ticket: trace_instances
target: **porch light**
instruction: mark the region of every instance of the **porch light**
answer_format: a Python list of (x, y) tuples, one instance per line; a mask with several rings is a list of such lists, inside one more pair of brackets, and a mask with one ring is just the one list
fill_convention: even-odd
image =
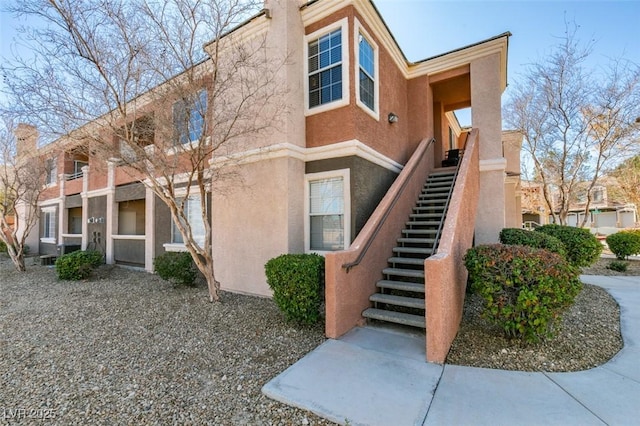
[(398, 121), (398, 117), (395, 113), (391, 112), (388, 115), (388, 122), (391, 123), (396, 123)]

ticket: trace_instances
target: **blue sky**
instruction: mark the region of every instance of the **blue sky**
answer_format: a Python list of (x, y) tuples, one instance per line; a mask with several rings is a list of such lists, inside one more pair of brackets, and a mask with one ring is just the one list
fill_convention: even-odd
[[(594, 40), (595, 44), (590, 65), (596, 67), (605, 64), (610, 57), (624, 57), (640, 65), (640, 0), (628, 1), (613, 0), (603, 1), (524, 1), (520, 0), (500, 1), (480, 1), (384, 0), (375, 0), (376, 5), (408, 59), (414, 61), (433, 56), (495, 36), (507, 31), (512, 33), (509, 46), (508, 81), (512, 84), (524, 70), (525, 64), (533, 62), (547, 54), (565, 30), (564, 20), (575, 21), (580, 27), (578, 35), (582, 41)], [(0, 12), (0, 57), (10, 56), (12, 46), (17, 35), (15, 29), (19, 22), (7, 13)]]
[(640, 65), (640, 1), (524, 1), (520, 0), (500, 1), (464, 1), (400, 0), (373, 0), (408, 59), (414, 61), (429, 57), (484, 40), (508, 31), (512, 33), (509, 44), (508, 81), (513, 82), (524, 70), (526, 64), (534, 62), (547, 54), (565, 32), (565, 20), (579, 24), (578, 38), (585, 42), (593, 40), (595, 44), (589, 65), (596, 67), (603, 65), (611, 58), (624, 57)]

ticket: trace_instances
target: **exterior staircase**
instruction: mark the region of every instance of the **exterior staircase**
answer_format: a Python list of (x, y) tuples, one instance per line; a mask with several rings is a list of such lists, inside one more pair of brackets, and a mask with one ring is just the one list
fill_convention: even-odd
[(436, 252), (449, 201), (457, 173), (457, 167), (437, 170), (429, 176), (402, 232), (402, 236), (397, 239), (397, 245), (393, 250), (393, 255), (388, 260), (389, 266), (382, 271), (384, 278), (377, 282), (378, 292), (369, 297), (374, 306), (365, 310), (362, 314), (365, 318), (401, 324), (425, 329), (425, 287), (424, 260)]

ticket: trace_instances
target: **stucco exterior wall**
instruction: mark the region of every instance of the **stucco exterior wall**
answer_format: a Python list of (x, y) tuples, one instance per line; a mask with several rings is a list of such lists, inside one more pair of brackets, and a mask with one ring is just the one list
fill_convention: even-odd
[(506, 165), (502, 150), (501, 105), (500, 55), (496, 53), (471, 62), (471, 69), (472, 122), (474, 128), (479, 129), (480, 185), (480, 192), (476, 223), (475, 244), (481, 244), (498, 242), (499, 231), (505, 227), (505, 208), (504, 204), (505, 196), (504, 182)]
[(304, 251), (303, 226), (303, 215), (304, 163), (300, 160), (286, 157), (272, 159), (234, 166), (238, 178), (222, 182), (216, 182), (213, 194), (212, 209), (213, 256), (215, 263), (217, 278), (224, 290), (270, 296), (271, 291), (266, 283), (264, 265), (270, 259), (284, 253), (300, 253)]

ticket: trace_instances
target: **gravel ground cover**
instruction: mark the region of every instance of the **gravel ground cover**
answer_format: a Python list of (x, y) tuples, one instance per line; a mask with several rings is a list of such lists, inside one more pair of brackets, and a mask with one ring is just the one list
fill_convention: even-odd
[(87, 282), (58, 281), (52, 268), (30, 265), (26, 273), (16, 273), (6, 256), (0, 262), (0, 424), (121, 425), (209, 424), (214, 425), (248, 424), (257, 425), (332, 424), (312, 414), (272, 401), (261, 394), (260, 389), (267, 382), (314, 348), (324, 340), (322, 326), (305, 328), (287, 324), (271, 299), (224, 293), (222, 303), (209, 304), (205, 287), (176, 289), (156, 276), (142, 272), (104, 266)]
[[(268, 399), (259, 392), (264, 384), (324, 341), (322, 326), (300, 327), (286, 323), (272, 300), (224, 292), (222, 303), (209, 304), (205, 287), (175, 289), (155, 275), (104, 265), (89, 281), (57, 281), (53, 268), (31, 265), (26, 273), (16, 273), (7, 257), (0, 258), (0, 424), (59, 424), (63, 425), (118, 424), (145, 425), (149, 424), (282, 425), (333, 424), (310, 413)], [(450, 364), (529, 371), (574, 371), (588, 369), (607, 361), (622, 348), (618, 305), (607, 292), (598, 287), (586, 285), (573, 306), (566, 311), (556, 338), (534, 345), (528, 345), (503, 338), (501, 332), (480, 317), (481, 299), (471, 295), (467, 297), (462, 325), (447, 360)], [(603, 259), (582, 273), (602, 275), (640, 275), (640, 260), (632, 260), (626, 274), (605, 269), (609, 259)]]

